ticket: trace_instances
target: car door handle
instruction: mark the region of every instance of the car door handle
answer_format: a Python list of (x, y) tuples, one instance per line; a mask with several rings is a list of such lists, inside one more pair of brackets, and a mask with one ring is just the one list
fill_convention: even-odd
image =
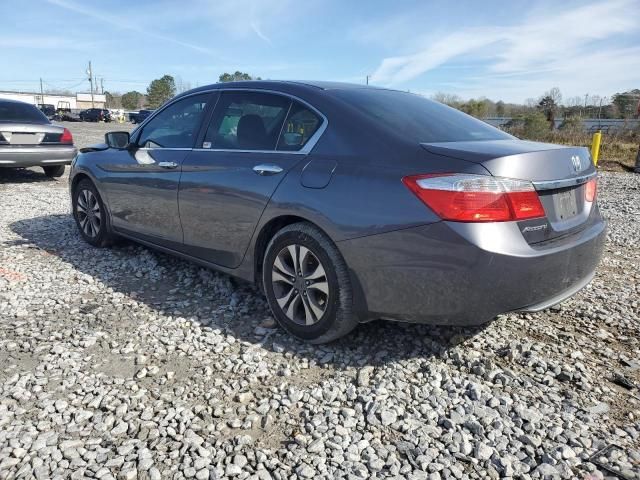
[(170, 162), (164, 161), (158, 163), (158, 166), (165, 169), (174, 169), (178, 167), (178, 164), (174, 162)]
[(253, 167), (254, 172), (262, 176), (274, 175), (279, 173), (283, 171), (283, 168), (277, 165), (273, 164), (261, 164)]

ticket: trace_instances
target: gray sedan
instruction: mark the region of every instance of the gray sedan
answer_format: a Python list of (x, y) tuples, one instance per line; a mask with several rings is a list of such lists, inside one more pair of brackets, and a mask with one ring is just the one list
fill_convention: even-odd
[(296, 337), (317, 343), (330, 341), (348, 333), (359, 323), (379, 318), (415, 322), (464, 325), (481, 324), (506, 311), (538, 311), (566, 299), (591, 282), (602, 252), (606, 227), (596, 204), (597, 175), (587, 149), (522, 141), (456, 110), (407, 92), (336, 83), (259, 81), (210, 85), (176, 96), (132, 132), (109, 132), (103, 144), (82, 151), (73, 165), (70, 180), (73, 213), (82, 237), (93, 246), (106, 246), (118, 235), (256, 283), (262, 289), (278, 323)]
[(0, 99), (0, 167), (42, 167), (46, 175), (50, 177), (59, 177), (64, 174), (65, 166), (71, 163), (77, 152), (70, 131), (62, 126), (52, 124), (47, 118), (36, 106), (22, 102), (10, 100)]

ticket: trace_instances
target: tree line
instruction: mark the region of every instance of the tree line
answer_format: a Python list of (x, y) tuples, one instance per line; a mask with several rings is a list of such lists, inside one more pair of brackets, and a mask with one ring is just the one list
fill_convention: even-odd
[(640, 88), (614, 94), (610, 99), (596, 95), (577, 96), (569, 98), (564, 101), (560, 90), (556, 87), (546, 92), (538, 98), (528, 98), (524, 104), (506, 103), (500, 100), (496, 102), (483, 97), (477, 99), (463, 100), (459, 96), (439, 92), (432, 96), (432, 99), (453, 107), (478, 118), (499, 117), (518, 117), (537, 112), (543, 113), (550, 122), (558, 118), (565, 119), (572, 117), (585, 118), (637, 118), (640, 114)]

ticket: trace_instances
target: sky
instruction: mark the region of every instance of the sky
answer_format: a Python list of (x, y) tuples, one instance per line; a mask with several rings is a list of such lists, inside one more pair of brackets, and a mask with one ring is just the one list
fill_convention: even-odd
[(368, 75), (370, 84), (430, 95), (440, 91), (467, 99), (480, 97), (522, 103), (558, 86), (565, 99), (586, 94), (603, 96), (640, 87), (640, 0), (567, 1), (525, 0), (442, 1), (248, 0), (1, 0), (0, 43), (3, 66), (0, 70), (0, 90), (38, 91), (41, 77), (45, 88), (88, 92), (87, 65), (91, 59), (95, 77), (103, 79), (105, 90), (123, 93), (130, 90), (144, 91), (151, 80), (169, 74), (194, 87), (216, 82), (221, 73), (239, 70), (268, 79), (327, 80), (365, 83)]

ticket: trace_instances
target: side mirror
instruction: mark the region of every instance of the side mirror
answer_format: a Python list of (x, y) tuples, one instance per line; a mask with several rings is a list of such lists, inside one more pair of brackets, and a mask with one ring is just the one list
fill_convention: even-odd
[(105, 143), (111, 148), (120, 149), (124, 149), (128, 147), (130, 140), (130, 136), (129, 132), (119, 131), (114, 132), (109, 132), (105, 134)]

